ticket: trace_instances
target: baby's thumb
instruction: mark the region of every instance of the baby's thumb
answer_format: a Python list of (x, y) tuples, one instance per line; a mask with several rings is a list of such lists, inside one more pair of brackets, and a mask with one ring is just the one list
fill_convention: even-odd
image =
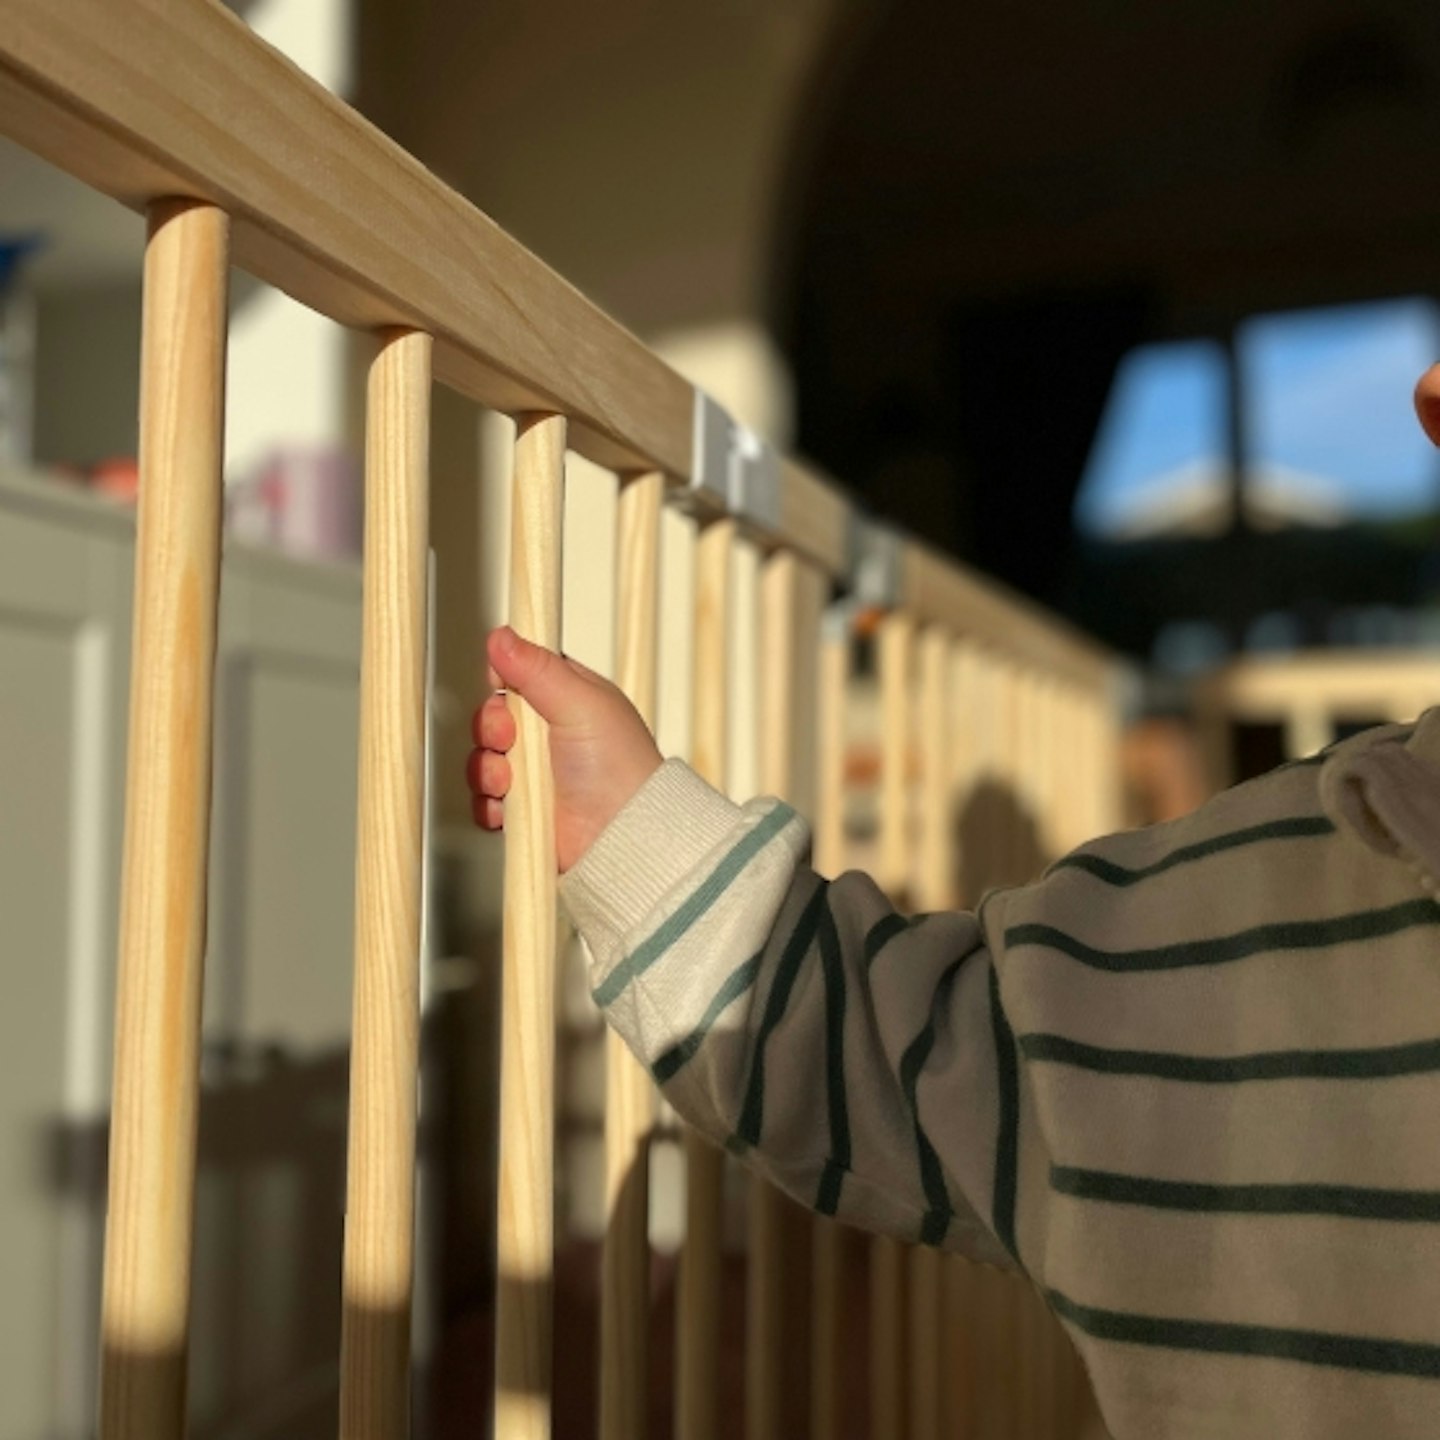
[(563, 724), (573, 718), (577, 690), (585, 684), (561, 656), (543, 647), (526, 641), (507, 626), (491, 632), (487, 646), (490, 661), (505, 687), (524, 698), (544, 720), (552, 724)]

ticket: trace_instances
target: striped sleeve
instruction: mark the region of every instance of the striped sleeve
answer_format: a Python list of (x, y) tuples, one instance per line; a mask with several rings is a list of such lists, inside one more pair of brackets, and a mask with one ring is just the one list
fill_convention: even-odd
[(1079, 1342), (1113, 1435), (1268, 1437), (1433, 1436), (1440, 1407), (1440, 986), (1440, 916), (1433, 858), (1440, 833), (1440, 732), (1434, 712), (1417, 730), (1383, 729), (1225, 794), (1180, 823), (1098, 841), (1054, 865), (1042, 883), (998, 896), (990, 914), (999, 994), (1020, 1062), (1015, 1103), (1004, 1112), (1007, 1207), (995, 1220)]
[(1376, 731), (1220, 796), (1183, 822), (1098, 840), (1057, 862), (1040, 882), (991, 896), (979, 915), (899, 916), (860, 874), (827, 881), (806, 868), (804, 823), (773, 800), (735, 808), (678, 765), (661, 770), (564, 883), (566, 902), (593, 951), (595, 995), (682, 1115), (812, 1207), (874, 1230), (1016, 1264), (1037, 1283), (1078, 1344), (1115, 1440), (1162, 1435), (1223, 1440), (1420, 1440), (1434, 1435), (1440, 1399), (1440, 711), (1414, 728)]
[(863, 874), (823, 880), (803, 862), (809, 838), (803, 821), (785, 805), (767, 799), (738, 808), (673, 761), (656, 774), (562, 884), (565, 903), (592, 952), (594, 996), (682, 1116), (804, 1204), (874, 1231), (1006, 1262), (990, 1227), (1002, 1067), (997, 1067), (989, 955), (976, 917), (960, 913), (903, 918)]

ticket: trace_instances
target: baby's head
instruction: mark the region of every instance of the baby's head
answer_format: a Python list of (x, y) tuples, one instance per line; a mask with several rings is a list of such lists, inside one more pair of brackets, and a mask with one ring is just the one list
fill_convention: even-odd
[(1440, 447), (1440, 363), (1431, 367), (1418, 382), (1415, 393), (1415, 404), (1421, 423), (1432, 442)]

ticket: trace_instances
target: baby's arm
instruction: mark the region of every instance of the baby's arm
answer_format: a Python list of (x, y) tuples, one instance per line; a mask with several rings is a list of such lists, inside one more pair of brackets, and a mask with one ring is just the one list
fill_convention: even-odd
[[(642, 722), (614, 686), (499, 631), (489, 647), (497, 678), (531, 701), (550, 722), (563, 898), (594, 956), (592, 984), (598, 1002), (681, 1115), (716, 1143), (727, 1146), (803, 1203), (876, 1231), (1004, 1259), (990, 1232), (999, 1106), (1014, 1052), (994, 1041), (1002, 1020), (981, 924), (968, 913), (902, 919), (868, 878), (857, 873), (826, 881), (803, 864), (809, 838), (802, 819), (772, 799), (736, 807), (675, 761), (663, 765)], [(478, 820), (499, 824), (514, 728), (500, 701), (491, 700), (478, 716), (479, 750), (471, 771)]]

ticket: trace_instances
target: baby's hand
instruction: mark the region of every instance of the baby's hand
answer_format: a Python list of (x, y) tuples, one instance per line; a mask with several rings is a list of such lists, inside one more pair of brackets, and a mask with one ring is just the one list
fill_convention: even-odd
[[(557, 863), (562, 874), (573, 866), (628, 800), (661, 764), (659, 750), (639, 714), (617, 687), (580, 664), (525, 641), (505, 626), (490, 633), (487, 646), (491, 667), (491, 683), (523, 697), (550, 726), (550, 749), (555, 785)], [(507, 755), (516, 738), (516, 725), (504, 695), (496, 694), (474, 713), (473, 733), (476, 744), (467, 767), (475, 823), (495, 831), (503, 827), (503, 800), (511, 785), (511, 767)]]

